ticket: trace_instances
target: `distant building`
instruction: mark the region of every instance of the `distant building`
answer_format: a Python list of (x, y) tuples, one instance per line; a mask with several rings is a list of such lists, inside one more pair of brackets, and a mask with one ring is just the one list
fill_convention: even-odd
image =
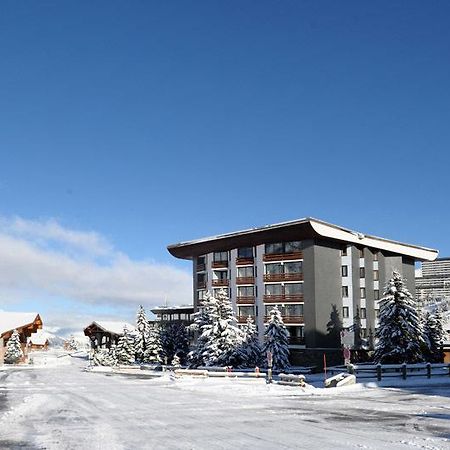
[(431, 301), (446, 299), (446, 298), (450, 299), (450, 258), (439, 258), (433, 261), (426, 261), (422, 262), (421, 271), (417, 274), (415, 279), (416, 283), (416, 296), (419, 301), (425, 303)]
[(379, 312), (378, 300), (386, 283), (395, 269), (406, 278), (407, 288), (415, 295), (414, 273), (416, 261), (432, 261), (438, 256), (435, 250), (367, 235), (311, 218), (307, 218), (167, 246), (169, 251), (174, 257), (193, 260), (193, 300), (196, 311), (207, 290), (213, 293), (220, 289), (227, 291), (237, 314), (238, 324), (244, 324), (250, 315), (255, 319), (261, 338), (271, 309), (276, 305), (281, 312), (285, 324), (290, 334), (290, 345), (295, 348), (336, 348), (341, 344), (332, 329), (339, 324), (332, 323), (331, 317), (339, 316), (345, 329), (352, 329), (357, 321), (363, 337), (369, 337), (375, 329)]
[(129, 332), (134, 334), (136, 330), (134, 326), (126, 322), (114, 321), (94, 321), (84, 329), (84, 335), (90, 338), (91, 347), (95, 349), (100, 348), (110, 348), (112, 344), (117, 345), (119, 339), (123, 334), (124, 327), (126, 327)]
[(163, 306), (154, 308), (150, 311), (157, 317), (154, 322), (162, 324), (171, 323), (181, 323), (187, 326), (191, 324), (193, 320), (192, 316), (194, 312), (194, 307), (191, 305), (183, 305), (179, 306)]
[(44, 351), (48, 349), (49, 345), (49, 339), (47, 333), (42, 330), (38, 330), (37, 332), (32, 334), (28, 339), (28, 350), (33, 351)]

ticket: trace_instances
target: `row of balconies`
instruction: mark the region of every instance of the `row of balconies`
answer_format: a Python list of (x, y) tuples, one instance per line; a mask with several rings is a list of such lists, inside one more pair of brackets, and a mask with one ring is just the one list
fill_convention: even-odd
[[(295, 281), (303, 281), (303, 274), (299, 272), (300, 273), (287, 273), (269, 274), (265, 274), (263, 277), (264, 282), (272, 282)], [(245, 285), (249, 284), (251, 285), (255, 283), (255, 277), (236, 277), (236, 285)], [(229, 286), (229, 279), (212, 279), (212, 286), (216, 287), (225, 286)], [(198, 283), (200, 289), (205, 287), (206, 283), (202, 282), (203, 283)], [(204, 286), (200, 287), (200, 284)]]
[[(264, 295), (262, 300), (266, 303), (296, 303), (303, 302), (304, 298), (302, 294), (282, 294), (278, 295)], [(246, 296), (244, 297), (237, 297), (236, 304), (255, 304), (255, 296)]]
[[(280, 261), (291, 260), (298, 260), (303, 259), (303, 252), (292, 252), (294, 253), (271, 254), (263, 254), (263, 261), (268, 262)], [(250, 265), (254, 264), (254, 257), (249, 257), (241, 258), (237, 257), (236, 260), (236, 265)], [(228, 268), (228, 259), (223, 261), (213, 261), (210, 266), (214, 269), (221, 268)], [(201, 272), (206, 270), (205, 264), (197, 264), (196, 269), (197, 272)]]
[[(302, 316), (294, 316), (282, 315), (283, 322), (286, 324), (304, 324), (304, 317)], [(247, 322), (247, 318), (250, 317), (255, 321), (256, 320), (255, 316), (251, 315), (253, 316), (238, 316), (236, 321), (240, 324), (244, 324)], [(271, 316), (264, 316), (264, 321), (265, 323), (269, 321), (270, 317)]]

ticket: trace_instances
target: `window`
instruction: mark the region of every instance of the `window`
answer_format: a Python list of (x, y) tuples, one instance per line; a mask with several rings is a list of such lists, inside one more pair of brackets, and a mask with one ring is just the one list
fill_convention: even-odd
[(253, 297), (254, 295), (254, 287), (252, 286), (240, 286), (238, 287), (237, 288), (237, 297)]
[(245, 247), (243, 248), (238, 248), (237, 254), (238, 256), (238, 258), (253, 258), (253, 247)]
[(239, 267), (237, 270), (237, 276), (240, 278), (249, 277), (253, 277), (254, 275), (254, 270), (253, 266), (248, 266), (250, 267)]
[(360, 273), (360, 278), (365, 278), (365, 269), (364, 267), (360, 267), (359, 271)]
[(197, 256), (196, 262), (197, 266), (200, 265), (205, 265), (206, 260), (205, 256), (199, 256), (198, 258)]
[(282, 274), (283, 272), (283, 267), (281, 263), (276, 263), (274, 264), (266, 264), (265, 267), (265, 273), (268, 274)]
[(228, 261), (228, 253), (227, 251), (223, 251), (221, 252), (214, 252), (213, 255), (213, 261), (216, 262), (223, 262)]
[(254, 307), (252, 306), (238, 306), (238, 317), (245, 317), (254, 316), (255, 314)]
[(226, 270), (219, 270), (213, 272), (213, 278), (219, 280), (227, 280), (228, 278), (228, 271)]
[(366, 319), (366, 308), (360, 308), (360, 318), (362, 319)]
[(374, 290), (374, 300), (379, 300), (379, 290), (377, 289), (378, 290)]
[(379, 259), (378, 252), (375, 251), (373, 254), (373, 261), (378, 261)]
[(349, 307), (343, 307), (342, 312), (343, 318), (348, 318), (349, 316)]
[(279, 304), (275, 305), (265, 305), (265, 315), (268, 316), (270, 315), (270, 311), (272, 310), (274, 306), (277, 306), (282, 316), (303, 316), (303, 304)]
[(288, 295), (295, 295), (302, 294), (303, 292), (303, 283), (290, 283), (284, 285), (285, 294)]
[(367, 336), (367, 329), (365, 328), (361, 328), (361, 335), (363, 338), (367, 338), (368, 334)]
[(197, 276), (197, 283), (200, 284), (206, 283), (206, 274), (204, 273), (198, 273)]
[(374, 281), (378, 281), (379, 279), (379, 272), (378, 270), (374, 270), (373, 273), (373, 277)]
[(281, 284), (266, 284), (265, 287), (265, 294), (268, 295), (282, 295), (283, 293)]
[(265, 254), (275, 254), (292, 253), (301, 251), (301, 241), (289, 241), (291, 242), (271, 243), (265, 245)]
[(302, 271), (302, 262), (300, 261), (298, 262), (290, 262), (284, 263), (284, 273), (288, 274), (293, 273), (301, 273)]
[(380, 315), (380, 311), (379, 309), (375, 309), (375, 318), (378, 319)]
[(366, 289), (364, 288), (360, 288), (360, 298), (366, 298)]
[(360, 248), (359, 251), (359, 256), (360, 258), (364, 258), (364, 248)]
[(198, 290), (197, 293), (197, 299), (199, 300), (203, 300), (205, 296), (206, 292), (206, 290)]
[(341, 268), (341, 272), (343, 277), (347, 277), (348, 275), (348, 267), (347, 265), (343, 265)]
[(342, 286), (342, 297), (348, 297), (348, 286)]
[(347, 256), (348, 252), (347, 250), (347, 246), (343, 246), (345, 247), (342, 247), (341, 251), (341, 255), (343, 256)]

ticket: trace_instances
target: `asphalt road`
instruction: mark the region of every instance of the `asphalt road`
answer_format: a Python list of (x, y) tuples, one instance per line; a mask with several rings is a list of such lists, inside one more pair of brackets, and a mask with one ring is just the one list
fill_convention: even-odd
[(262, 383), (222, 380), (171, 381), (167, 378), (153, 380), (133, 379), (96, 373), (83, 372), (84, 361), (72, 359), (69, 364), (55, 367), (0, 372), (0, 449), (222, 449), (241, 448), (274, 449), (312, 448), (325, 449), (385, 448), (392, 449), (420, 448), (429, 449), (450, 449), (450, 385), (405, 390), (387, 389), (372, 389), (326, 392), (321, 390), (313, 395), (298, 395), (290, 387), (268, 386)]

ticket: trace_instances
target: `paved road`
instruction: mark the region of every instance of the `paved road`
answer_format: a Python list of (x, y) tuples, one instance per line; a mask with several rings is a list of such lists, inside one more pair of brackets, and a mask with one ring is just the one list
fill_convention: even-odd
[(422, 392), (379, 389), (345, 392), (334, 395), (323, 392), (305, 396), (292, 395), (292, 388), (267, 386), (263, 383), (208, 380), (175, 382), (168, 379), (146, 380), (82, 372), (83, 361), (72, 359), (70, 364), (51, 368), (0, 372), (0, 449), (7, 449), (220, 449), (242, 448), (273, 449), (311, 448), (326, 449), (386, 448), (393, 449), (419, 448), (430, 449), (450, 449), (450, 387), (433, 387)]

